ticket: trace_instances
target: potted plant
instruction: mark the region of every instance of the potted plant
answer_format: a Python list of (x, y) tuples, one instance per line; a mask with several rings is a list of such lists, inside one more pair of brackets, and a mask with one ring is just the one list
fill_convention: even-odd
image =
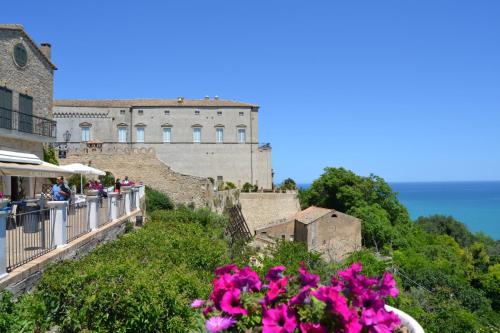
[(398, 290), (392, 275), (386, 272), (381, 278), (367, 277), (361, 274), (362, 265), (358, 262), (345, 270), (340, 271), (331, 277), (330, 283), (321, 286), (319, 276), (308, 272), (302, 262), (297, 274), (284, 274), (285, 266), (277, 266), (270, 269), (263, 280), (249, 267), (239, 268), (234, 264), (218, 268), (215, 272), (216, 277), (213, 281), (213, 289), (208, 300), (194, 300), (191, 306), (199, 310), (200, 320), (206, 331), (211, 333), (222, 332), (258, 332), (267, 333), (282, 332), (323, 333), (330, 332), (359, 333), (364, 332), (373, 333), (396, 332), (402, 323), (410, 333), (424, 333), (419, 324), (405, 313), (386, 305), (385, 300), (398, 296)]

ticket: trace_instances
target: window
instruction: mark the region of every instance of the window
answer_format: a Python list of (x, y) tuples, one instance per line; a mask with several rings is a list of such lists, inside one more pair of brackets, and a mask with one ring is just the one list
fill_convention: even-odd
[(196, 110), (195, 113), (195, 115), (200, 115), (200, 111), (198, 110)]
[(244, 116), (244, 112), (239, 112), (239, 116)]
[(218, 143), (222, 143), (223, 141), (224, 133), (224, 129), (222, 127), (218, 127), (217, 129), (216, 127), (216, 142)]
[(0, 128), (12, 129), (12, 91), (4, 87), (0, 87)]
[(171, 128), (169, 127), (164, 127), (163, 130), (163, 142), (166, 143), (170, 143), (171, 141)]
[(138, 113), (139, 115), (143, 115), (144, 111), (142, 110), (138, 110)]
[(196, 143), (200, 143), (201, 141), (201, 127), (194, 127), (193, 130), (193, 142)]
[(81, 140), (83, 142), (91, 141), (90, 140), (90, 127), (86, 126), (82, 127), (81, 128), (82, 133)]
[(164, 113), (164, 115), (169, 115), (170, 114), (170, 110), (165, 110)]
[(118, 130), (118, 134), (119, 138), (118, 138), (120, 143), (124, 143), (127, 142), (127, 128), (125, 127), (119, 127)]
[(220, 116), (222, 116), (222, 111), (217, 111), (217, 115)]
[(136, 142), (143, 143), (145, 139), (145, 128), (143, 127), (137, 127), (136, 130)]
[(125, 110), (123, 109), (121, 110), (120, 111), (120, 115), (125, 115)]
[(21, 94), (19, 96), (19, 117), (18, 121), (19, 123), (18, 129), (23, 132), (32, 133), (33, 131), (33, 98), (27, 95)]
[(245, 143), (246, 141), (246, 129), (244, 128), (238, 128), (238, 142), (241, 143)]

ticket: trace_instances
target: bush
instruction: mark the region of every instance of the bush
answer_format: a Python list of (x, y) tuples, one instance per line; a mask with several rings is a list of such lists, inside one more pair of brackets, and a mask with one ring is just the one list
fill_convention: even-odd
[(253, 189), (253, 185), (247, 182), (243, 185), (242, 190), (242, 192), (251, 192)]
[(236, 185), (234, 183), (230, 182), (226, 182), (224, 188), (225, 190), (236, 189)]
[(87, 178), (84, 176), (79, 175), (81, 174), (73, 174), (68, 180), (68, 184), (70, 188), (74, 186), (75, 186), (77, 193), (79, 193), (81, 188), (84, 188), (87, 183)]
[(99, 176), (99, 180), (100, 180), (104, 187), (108, 187), (116, 185), (115, 184), (115, 178), (113, 174), (109, 171), (105, 171), (106, 175), (102, 176)]
[(174, 208), (174, 205), (169, 197), (165, 194), (156, 190), (155, 190), (148, 186), (146, 186), (146, 205), (147, 209), (151, 212), (158, 210), (170, 210)]
[(206, 210), (195, 211), (183, 209), (172, 211), (155, 211), (151, 216), (150, 222), (142, 228), (115, 241), (104, 244), (85, 257), (77, 261), (67, 261), (54, 265), (47, 269), (35, 292), (22, 296), (12, 311), (12, 303), (7, 297), (0, 304), (0, 329), (11, 326), (1, 332), (44, 332), (57, 324), (62, 332), (183, 332), (195, 330), (196, 322), (190, 304), (193, 298), (207, 298), (214, 269), (229, 262), (229, 250), (224, 235), (225, 219)]

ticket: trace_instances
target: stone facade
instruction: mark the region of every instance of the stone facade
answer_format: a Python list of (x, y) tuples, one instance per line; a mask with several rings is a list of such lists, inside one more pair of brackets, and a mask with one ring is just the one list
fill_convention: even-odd
[[(177, 100), (107, 100), (89, 101), (67, 100), (54, 101), (54, 116), (58, 124), (58, 141), (62, 143), (66, 132), (71, 134), (69, 147), (80, 146), (82, 140), (96, 141), (105, 144), (118, 144), (132, 148), (153, 148), (158, 158), (164, 162), (177, 172), (200, 177), (210, 177), (216, 180), (230, 181), (241, 187), (246, 182), (257, 184), (259, 188), (272, 189), (272, 172), (271, 149), (269, 145), (258, 145), (258, 106), (244, 103), (215, 99), (189, 100), (179, 99)], [(194, 142), (194, 131), (200, 131), (200, 142)], [(123, 132), (121, 139), (125, 141), (120, 143), (120, 128)], [(88, 131), (88, 137), (84, 136), (83, 131)]]
[(205, 178), (198, 177), (181, 174), (173, 171), (161, 161), (156, 158), (154, 150), (145, 148), (139, 149), (123, 148), (119, 147), (108, 147), (105, 151), (80, 150), (71, 152), (66, 159), (61, 159), (60, 164), (80, 163), (92, 166), (101, 170), (110, 171), (115, 177), (123, 179), (127, 175), (132, 181), (141, 181), (146, 185), (165, 193), (177, 204), (193, 204), (197, 207), (203, 207), (212, 201), (213, 194), (211, 182)]
[[(5, 150), (26, 153), (32, 153), (43, 159), (43, 142), (55, 142), (55, 138), (50, 135), (55, 133), (55, 125), (52, 121), (53, 87), (53, 78), (55, 67), (48, 57), (50, 45), (46, 43), (44, 47), (47, 54), (43, 53), (41, 49), (25, 31), (21, 25), (0, 25), (0, 88), (4, 99), (0, 100), (0, 150)], [(32, 116), (19, 116), (21, 94), (32, 98)], [(26, 64), (22, 67), (15, 62), (14, 51), (15, 45), (22, 45), (26, 53)], [(0, 191), (10, 196), (12, 178), (3, 175), (0, 179)], [(11, 93), (11, 99), (7, 102), (12, 105), (11, 109), (4, 108), (6, 99), (4, 93)], [(32, 194), (34, 190), (34, 182), (30, 179), (26, 188)]]
[(252, 234), (254, 234), (255, 230), (269, 225), (285, 221), (292, 216), (300, 211), (300, 206), (297, 193), (246, 193), (242, 192), (239, 197), (242, 213)]
[(308, 250), (321, 253), (323, 258), (328, 261), (339, 261), (348, 254), (353, 252), (361, 248), (361, 221), (354, 217), (334, 210), (317, 207), (312, 206), (296, 214), (292, 217), (283, 222), (276, 223), (262, 227), (256, 230), (257, 236), (264, 236), (274, 239), (286, 239), (306, 243)]

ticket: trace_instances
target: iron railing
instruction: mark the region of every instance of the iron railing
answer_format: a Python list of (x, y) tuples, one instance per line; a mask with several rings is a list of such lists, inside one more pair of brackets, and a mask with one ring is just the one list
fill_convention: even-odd
[(54, 138), (56, 137), (56, 121), (49, 119), (19, 112), (3, 108), (0, 107), (0, 128), (8, 129), (31, 134)]
[(12, 214), (8, 216), (6, 225), (7, 255), (7, 272), (11, 271), (15, 268), (20, 266), (52, 250), (56, 247), (53, 242), (53, 231), (54, 221), (51, 221), (50, 209), (41, 209), (22, 213)]
[(73, 203), (68, 206), (67, 227), (67, 241), (69, 242), (73, 240), (90, 231), (89, 224), (89, 216), (88, 205), (86, 201), (81, 203)]

